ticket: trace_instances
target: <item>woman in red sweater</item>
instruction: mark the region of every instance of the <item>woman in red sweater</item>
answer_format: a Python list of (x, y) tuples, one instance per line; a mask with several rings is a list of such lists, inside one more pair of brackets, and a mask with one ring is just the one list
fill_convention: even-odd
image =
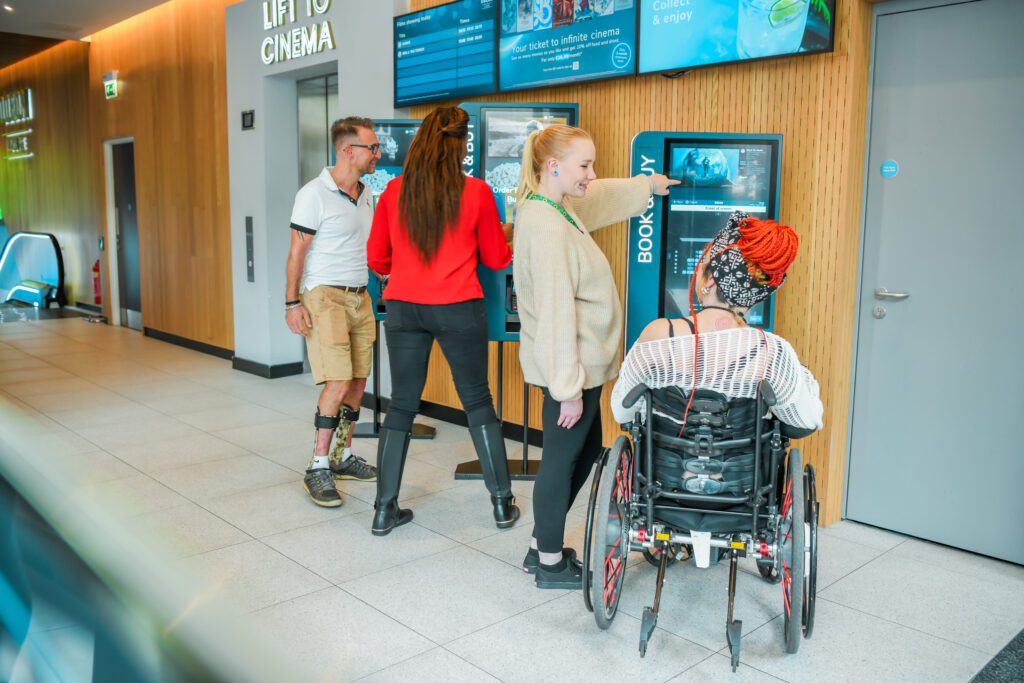
[(386, 336), (392, 380), (392, 398), (379, 438), (377, 494), (371, 533), (382, 536), (413, 518), (412, 510), (399, 509), (397, 501), (414, 417), (418, 413), (432, 345), (436, 339), (449, 364), (491, 499), (498, 528), (512, 527), (520, 515), (512, 494), (502, 431), (494, 410), (488, 380), (488, 335), (482, 288), (476, 274), (478, 262), (496, 270), (508, 266), (512, 257), (499, 219), (492, 191), (482, 180), (465, 176), (461, 168), (468, 140), (468, 114), (460, 108), (437, 108), (424, 120), (409, 150), (402, 176), (390, 182), (379, 199), (367, 247), (369, 268), (389, 280), (382, 296), (387, 302)]

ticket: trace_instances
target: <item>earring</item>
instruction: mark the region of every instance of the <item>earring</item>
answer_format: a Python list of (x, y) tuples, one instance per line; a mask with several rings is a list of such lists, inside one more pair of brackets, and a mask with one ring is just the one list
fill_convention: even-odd
[(709, 294), (710, 290), (708, 287), (703, 287), (700, 289), (700, 293), (705, 296)]
[(557, 169), (553, 170), (553, 176), (558, 176), (558, 170)]

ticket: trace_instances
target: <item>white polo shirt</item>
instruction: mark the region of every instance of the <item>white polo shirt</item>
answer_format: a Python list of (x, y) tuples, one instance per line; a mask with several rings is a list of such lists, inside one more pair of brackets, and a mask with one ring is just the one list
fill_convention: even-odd
[(331, 168), (326, 166), (318, 176), (302, 187), (296, 195), (290, 222), (290, 228), (313, 236), (313, 241), (305, 258), (300, 293), (322, 285), (366, 286), (368, 280), (366, 246), (372, 222), (372, 193), (362, 182), (358, 182), (359, 196), (354, 199), (339, 189), (330, 174)]

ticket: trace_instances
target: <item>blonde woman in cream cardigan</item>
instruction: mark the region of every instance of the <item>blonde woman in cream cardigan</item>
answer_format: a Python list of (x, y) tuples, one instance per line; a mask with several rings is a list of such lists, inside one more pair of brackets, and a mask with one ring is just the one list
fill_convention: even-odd
[(617, 376), (623, 316), (610, 264), (589, 233), (645, 211), (652, 193), (667, 195), (669, 186), (679, 184), (663, 175), (597, 180), (595, 172), (596, 149), (588, 133), (575, 127), (555, 125), (529, 135), (524, 150), (514, 234), (514, 272), (521, 323), (520, 360), (526, 382), (543, 388), (544, 453), (534, 489), (534, 534), (522, 568), (536, 575), (535, 583), (539, 588), (581, 589), (581, 568), (572, 549), (562, 547), (566, 514), (602, 449), (600, 402), (602, 386)]

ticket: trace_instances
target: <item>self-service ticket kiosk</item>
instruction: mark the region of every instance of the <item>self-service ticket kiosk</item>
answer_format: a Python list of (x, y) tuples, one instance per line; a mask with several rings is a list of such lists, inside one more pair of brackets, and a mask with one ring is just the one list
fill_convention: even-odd
[[(689, 315), (689, 286), (697, 261), (706, 245), (724, 225), (733, 211), (742, 211), (759, 218), (778, 219), (782, 137), (778, 135), (694, 133), (682, 132), (642, 132), (634, 138), (632, 146), (632, 173), (663, 173), (682, 182), (665, 197), (653, 196), (645, 214), (630, 220), (626, 307), (626, 350), (632, 345), (649, 322), (661, 317), (684, 317)], [(774, 321), (774, 295), (750, 310), (746, 317), (748, 324), (771, 331)], [(695, 311), (701, 307), (694, 301)]]
[[(390, 181), (401, 175), (409, 147), (421, 124), (418, 119), (375, 120), (375, 130), (380, 146), (380, 156), (374, 173), (365, 175), (360, 179), (373, 194), (373, 205), (375, 209), (379, 198)], [(380, 322), (386, 319), (386, 309), (382, 294), (382, 282), (372, 270), (369, 274), (367, 289), (373, 308), (377, 333), (372, 352), (373, 374), (373, 423), (357, 425), (353, 433), (354, 438), (378, 438), (381, 425), (381, 408), (379, 371), (380, 367)], [(436, 435), (435, 428), (414, 422), (411, 434), (413, 439), (433, 439)]]
[[(469, 150), (463, 166), (467, 175), (484, 179), (499, 197), (499, 215), (503, 215), (502, 221), (513, 222), (520, 174), (521, 161), (526, 139), (530, 133), (554, 124), (576, 125), (578, 118), (578, 105), (559, 103), (501, 103), (467, 102), (460, 105), (469, 115)], [(511, 265), (498, 272), (480, 265), (478, 273), (484, 292), (487, 309), (490, 341), (519, 341), (519, 319)]]
[[(579, 105), (570, 103), (504, 103), (466, 102), (459, 105), (469, 114), (469, 148), (463, 167), (467, 175), (484, 179), (493, 189), (498, 200), (499, 216), (503, 222), (513, 222), (523, 152), (528, 134), (554, 124), (577, 125)], [(496, 411), (500, 422), (503, 414), (503, 390), (504, 342), (519, 340), (520, 323), (511, 263), (506, 269), (493, 270), (482, 265), (478, 267), (478, 274), (484, 293), (490, 341), (498, 342), (498, 378)], [(524, 419), (523, 432), (523, 467), (509, 467), (512, 479), (534, 479), (539, 463), (528, 459), (528, 421)], [(458, 479), (480, 478), (479, 462), (474, 460), (459, 465), (454, 476)], [(523, 415), (529, 415), (529, 393), (524, 385)]]

